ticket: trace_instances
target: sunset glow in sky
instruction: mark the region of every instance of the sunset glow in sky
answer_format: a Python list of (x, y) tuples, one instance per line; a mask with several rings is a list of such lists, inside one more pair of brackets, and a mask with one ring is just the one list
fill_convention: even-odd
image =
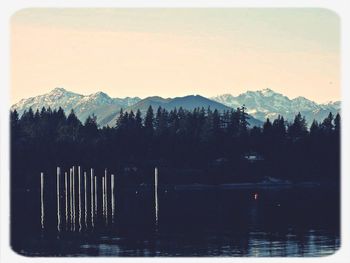
[(68, 90), (83, 94), (89, 94), (99, 91), (103, 91), (114, 97), (138, 96), (142, 98), (154, 95), (165, 97), (174, 97), (192, 94), (198, 94), (209, 97), (225, 93), (237, 95), (246, 91), (270, 88), (292, 98), (302, 96), (320, 102), (340, 100), (340, 48), (339, 44), (340, 22), (336, 14), (326, 9), (25, 9), (16, 13), (12, 18), (11, 42), (12, 54), (11, 68), (12, 72), (12, 84), (11, 103), (30, 97), (48, 92), (56, 87), (62, 87)]

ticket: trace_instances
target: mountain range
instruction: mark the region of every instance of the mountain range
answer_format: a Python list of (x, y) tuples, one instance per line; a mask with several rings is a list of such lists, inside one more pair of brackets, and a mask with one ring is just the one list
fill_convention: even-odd
[(321, 121), (331, 112), (335, 114), (340, 111), (340, 101), (323, 104), (319, 104), (303, 97), (291, 99), (281, 94), (268, 89), (257, 91), (248, 91), (235, 97), (230, 94), (226, 94), (210, 98), (208, 98), (198, 95), (191, 95), (182, 97), (170, 98), (164, 98), (156, 96), (149, 97), (142, 99), (138, 97), (112, 98), (104, 92), (99, 92), (89, 95), (83, 95), (68, 91), (62, 88), (55, 88), (49, 93), (26, 99), (23, 99), (11, 107), (12, 110), (16, 109), (20, 116), (31, 107), (34, 110), (44, 107), (54, 109), (62, 107), (67, 114), (73, 109), (78, 118), (83, 122), (89, 115), (96, 114), (98, 125), (103, 126), (108, 125), (113, 127), (121, 109), (127, 111), (140, 109), (141, 113), (145, 114), (149, 106), (153, 107), (155, 112), (159, 106), (168, 110), (181, 107), (188, 110), (200, 107), (215, 109), (221, 111), (239, 107), (243, 105), (247, 108), (247, 113), (251, 116), (249, 121), (251, 126), (260, 126), (267, 118), (274, 119), (280, 114), (291, 122), (299, 111), (305, 117), (309, 124), (315, 119)]
[(287, 97), (270, 89), (264, 89), (257, 91), (248, 91), (235, 97), (230, 94), (219, 95), (210, 99), (221, 103), (229, 107), (236, 108), (244, 105), (247, 109), (247, 113), (255, 118), (264, 121), (267, 117), (271, 120), (277, 119), (278, 115), (282, 115), (287, 121), (293, 121), (295, 115), (300, 112), (310, 126), (313, 120), (322, 121), (331, 111), (334, 115), (339, 112), (341, 103), (339, 101), (320, 104), (300, 96), (293, 99)]

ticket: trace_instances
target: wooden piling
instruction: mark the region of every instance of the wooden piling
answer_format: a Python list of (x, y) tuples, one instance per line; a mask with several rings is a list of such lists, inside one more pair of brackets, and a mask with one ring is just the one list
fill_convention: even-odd
[(105, 179), (103, 175), (102, 180), (102, 213), (104, 217), (105, 215), (105, 191), (104, 187), (105, 187), (104, 179)]
[(111, 203), (112, 219), (112, 223), (114, 220), (115, 205), (115, 201), (114, 197), (115, 199), (114, 186), (114, 174), (111, 174)]
[(90, 198), (91, 202), (90, 200), (91, 206), (91, 222), (93, 227), (94, 225), (94, 183), (93, 179), (94, 173), (94, 171), (91, 167), (90, 174), (90, 184), (91, 196)]
[(61, 219), (60, 216), (60, 167), (57, 167), (57, 182), (56, 186), (57, 190), (57, 228), (59, 232), (60, 230)]
[(95, 190), (95, 213), (97, 216), (97, 199), (98, 201), (97, 196), (98, 193), (97, 188), (98, 190), (97, 185), (97, 178), (98, 177), (94, 176)]
[(156, 225), (158, 222), (158, 212), (159, 208), (158, 199), (158, 169), (159, 168), (155, 167), (155, 176), (154, 181), (155, 197), (155, 213)]
[(80, 218), (78, 218), (79, 224), (79, 230), (80, 232), (82, 228), (81, 219), (82, 214), (81, 207), (82, 209), (81, 204), (81, 168), (82, 167), (78, 166), (78, 205), (79, 213), (78, 217)]
[(66, 227), (67, 229), (68, 215), (68, 181), (67, 176), (68, 178), (67, 172), (65, 172), (65, 216), (66, 220), (65, 225), (66, 223)]
[(73, 231), (75, 231), (76, 214), (75, 199), (75, 168), (73, 165), (72, 170), (72, 190), (73, 188), (72, 194), (73, 200), (72, 198), (73, 210), (72, 208), (73, 212)]
[(85, 199), (84, 201), (85, 207), (85, 212), (84, 210), (85, 214), (84, 212), (85, 218), (85, 226), (87, 229), (87, 175), (85, 171), (84, 173), (84, 191), (85, 197), (84, 195)]
[(104, 179), (105, 183), (105, 209), (106, 223), (108, 223), (108, 178), (107, 169), (105, 169), (105, 181)]
[(70, 225), (72, 231), (73, 214), (73, 204), (72, 191), (73, 191), (72, 187), (73, 181), (72, 174), (72, 170), (70, 167), (70, 181), (69, 179), (70, 184), (69, 185), (70, 193), (69, 198), (70, 196)]
[(41, 228), (44, 229), (44, 174), (45, 173), (41, 172), (41, 192), (40, 190), (41, 194)]

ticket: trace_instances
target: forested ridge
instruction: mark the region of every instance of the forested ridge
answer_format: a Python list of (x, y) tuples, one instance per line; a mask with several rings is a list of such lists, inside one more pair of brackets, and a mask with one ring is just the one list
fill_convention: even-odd
[[(67, 167), (78, 165), (88, 168), (93, 167), (99, 170), (107, 168), (137, 183), (149, 182), (146, 171), (149, 167), (160, 166), (169, 172), (166, 180), (170, 183), (184, 182), (215, 183), (262, 180), (266, 175), (293, 181), (324, 181), (339, 182), (340, 163), (340, 114), (335, 116), (331, 113), (321, 122), (314, 121), (311, 126), (307, 124), (304, 117), (299, 113), (292, 122), (288, 122), (281, 116), (274, 120), (267, 119), (261, 127), (250, 127), (248, 115), (244, 107), (221, 112), (217, 110), (199, 108), (189, 111), (181, 108), (168, 111), (160, 107), (155, 110), (149, 107), (146, 115), (142, 116), (140, 111), (120, 112), (114, 127), (97, 127), (96, 116), (89, 116), (84, 123), (80, 122), (72, 110), (68, 115), (60, 108), (56, 110), (43, 108), (39, 111), (27, 110), (20, 118), (16, 111), (11, 111), (11, 167), (12, 181), (16, 187), (27, 187), (41, 171), (54, 174), (55, 166)], [(199, 174), (175, 172), (179, 170), (199, 171)], [(249, 156), (259, 157), (250, 161)], [(131, 168), (137, 168), (130, 172), (124, 172)]]

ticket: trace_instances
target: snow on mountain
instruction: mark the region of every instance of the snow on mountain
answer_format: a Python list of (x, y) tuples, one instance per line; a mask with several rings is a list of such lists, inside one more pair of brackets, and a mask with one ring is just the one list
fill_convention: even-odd
[(331, 107), (339, 111), (340, 111), (341, 103), (340, 101), (330, 101), (328, 102), (320, 105), (325, 108)]
[[(221, 110), (228, 110), (231, 108), (220, 103), (198, 95), (191, 95), (182, 97), (170, 98), (164, 98), (156, 96), (146, 98), (141, 100), (139, 97), (113, 98), (109, 97), (106, 93), (100, 92), (88, 95), (82, 95), (68, 91), (62, 88), (56, 88), (47, 94), (46, 94), (31, 98), (22, 100), (11, 107), (12, 110), (16, 109), (21, 117), (24, 111), (32, 108), (34, 111), (43, 107), (54, 109), (58, 109), (60, 106), (68, 115), (71, 110), (73, 110), (79, 119), (84, 122), (88, 116), (93, 114), (97, 116), (97, 123), (101, 126), (109, 125), (114, 127), (116, 119), (119, 115), (120, 109), (127, 111), (132, 111), (136, 112), (138, 108), (144, 116), (149, 106), (153, 107), (155, 112), (159, 106), (168, 110), (181, 107), (187, 110), (193, 110), (194, 108), (201, 107)], [(255, 125), (260, 126), (262, 122), (252, 117), (249, 121), (253, 127)]]
[(44, 107), (54, 109), (58, 109), (60, 106), (68, 115), (71, 110), (73, 110), (79, 119), (84, 122), (89, 115), (96, 114), (98, 123), (107, 116), (118, 113), (121, 108), (125, 108), (137, 102), (141, 99), (137, 97), (132, 98), (128, 97), (123, 99), (121, 98), (112, 98), (103, 92), (99, 92), (88, 95), (82, 95), (68, 91), (63, 88), (55, 88), (49, 93), (26, 99), (23, 99), (19, 102), (13, 105), (11, 109), (16, 109), (20, 115), (31, 107), (34, 111), (38, 109), (40, 110)]
[(266, 118), (275, 119), (280, 115), (284, 116), (286, 120), (292, 121), (297, 113), (301, 112), (302, 116), (303, 114), (310, 125), (314, 119), (321, 121), (331, 112), (335, 114), (340, 111), (340, 101), (323, 104), (319, 104), (303, 97), (298, 97), (290, 100), (288, 97), (269, 89), (262, 89), (264, 90), (252, 91), (248, 91), (235, 97), (230, 94), (224, 94), (211, 98), (211, 99), (230, 107), (236, 108), (245, 105), (248, 114), (262, 121), (266, 120)]
[(230, 94), (225, 94), (215, 97), (209, 99), (198, 95), (192, 95), (174, 98), (148, 97), (142, 100), (138, 97), (112, 98), (103, 92), (99, 92), (88, 95), (83, 95), (68, 91), (62, 88), (55, 88), (49, 93), (22, 100), (12, 106), (11, 109), (16, 109), (20, 115), (31, 107), (34, 111), (43, 107), (54, 109), (62, 107), (67, 115), (72, 109), (83, 123), (89, 115), (95, 114), (97, 117), (97, 121), (100, 126), (109, 125), (114, 125), (121, 108), (127, 111), (140, 109), (144, 115), (150, 104), (155, 110), (160, 106), (168, 110), (181, 107), (188, 110), (192, 110), (197, 107), (211, 108), (220, 110), (235, 109), (243, 105), (247, 108), (247, 112), (251, 117), (251, 126), (255, 125), (259, 125), (268, 118), (273, 120), (279, 115), (284, 116), (287, 120), (292, 121), (298, 112), (305, 116), (308, 123), (311, 124), (314, 119), (321, 121), (331, 112), (335, 114), (340, 111), (340, 102), (330, 102), (322, 104), (318, 104), (303, 97), (299, 97), (291, 99), (270, 89), (265, 89), (258, 91), (248, 91), (235, 97)]
[(49, 93), (26, 99), (22, 99), (22, 100), (11, 107), (11, 109), (16, 109), (20, 115), (26, 110), (30, 108), (34, 110), (39, 109), (39, 110), (43, 107), (51, 107), (52, 109), (61, 107), (65, 110), (69, 110), (75, 107), (75, 105), (85, 96), (78, 94), (74, 93), (66, 90), (62, 88), (55, 88)]

